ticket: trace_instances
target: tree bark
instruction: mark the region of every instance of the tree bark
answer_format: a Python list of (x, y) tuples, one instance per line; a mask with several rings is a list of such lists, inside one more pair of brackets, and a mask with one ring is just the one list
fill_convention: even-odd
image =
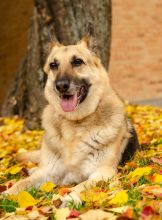
[(26, 120), (26, 126), (31, 129), (40, 127), (41, 116), (42, 110), (46, 103), (43, 93), (43, 89), (46, 81), (46, 77), (42, 68), (45, 61), (45, 55), (46, 45), (49, 41), (49, 30), (53, 28), (55, 37), (62, 43), (66, 45), (75, 43), (83, 37), (86, 31), (86, 27), (88, 22), (92, 23), (94, 27), (97, 40), (97, 49), (103, 63), (106, 68), (108, 67), (110, 52), (111, 24), (111, 0), (68, 0), (35, 0), (34, 8), (28, 35), (28, 46), (27, 51), (19, 67), (16, 77), (9, 90), (2, 108), (2, 116), (7, 116), (18, 115)]

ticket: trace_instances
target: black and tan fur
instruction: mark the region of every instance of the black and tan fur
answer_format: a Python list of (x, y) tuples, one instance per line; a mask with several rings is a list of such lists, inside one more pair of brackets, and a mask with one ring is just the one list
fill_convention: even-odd
[[(84, 39), (75, 45), (66, 46), (58, 44), (53, 44), (45, 65), (44, 69), (48, 76), (45, 91), (45, 96), (48, 102), (42, 117), (43, 125), (45, 132), (40, 150), (18, 156), (19, 160), (30, 160), (38, 162), (38, 169), (35, 170), (30, 177), (20, 181), (6, 192), (13, 194), (33, 185), (38, 186), (47, 181), (52, 181), (56, 184), (69, 184), (74, 183), (78, 184), (73, 189), (72, 193), (64, 199), (65, 201), (71, 198), (75, 200), (79, 199), (79, 192), (83, 189), (84, 185), (88, 185), (99, 180), (106, 180), (112, 177), (117, 171), (117, 167), (119, 163), (123, 163), (131, 157), (138, 146), (138, 142), (135, 131), (126, 116), (123, 103), (112, 88), (109, 81), (108, 75), (100, 60), (91, 50), (87, 40)], [(76, 107), (73, 111), (64, 111), (60, 104), (60, 100), (62, 96), (70, 95), (75, 93), (80, 94), (78, 103)], [(59, 87), (59, 92), (56, 88), (56, 83), (64, 80), (70, 81), (70, 89), (65, 93)], [(80, 58), (83, 62), (75, 61)]]

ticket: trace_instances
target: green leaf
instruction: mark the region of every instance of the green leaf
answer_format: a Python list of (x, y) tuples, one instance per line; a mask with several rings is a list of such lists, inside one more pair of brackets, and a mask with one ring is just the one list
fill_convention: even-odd
[(18, 207), (18, 203), (16, 201), (12, 200), (10, 200), (4, 197), (4, 199), (3, 197), (0, 201), (0, 209), (6, 212), (15, 212), (17, 207)]

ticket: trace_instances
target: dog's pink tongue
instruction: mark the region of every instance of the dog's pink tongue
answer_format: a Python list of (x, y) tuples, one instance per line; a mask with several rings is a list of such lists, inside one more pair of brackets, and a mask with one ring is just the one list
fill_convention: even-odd
[(78, 102), (77, 97), (77, 93), (73, 95), (68, 98), (63, 98), (61, 99), (61, 103), (60, 103), (63, 110), (63, 111), (68, 112), (74, 111), (77, 105), (77, 100)]

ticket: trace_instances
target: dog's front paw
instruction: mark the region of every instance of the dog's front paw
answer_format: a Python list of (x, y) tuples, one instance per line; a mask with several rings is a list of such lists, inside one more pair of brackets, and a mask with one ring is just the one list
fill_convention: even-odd
[(31, 178), (29, 177), (25, 179), (23, 179), (17, 182), (10, 188), (3, 192), (5, 194), (10, 194), (15, 195), (24, 190), (30, 187), (31, 185)]
[(14, 195), (18, 194), (18, 192), (17, 187), (12, 186), (12, 187), (8, 189), (1, 193), (4, 194), (9, 194)]
[(70, 202), (75, 204), (76, 205), (82, 204), (82, 202), (78, 194), (74, 191), (64, 197), (63, 199), (62, 197), (62, 203), (60, 207), (62, 207), (62, 208), (67, 206)]

